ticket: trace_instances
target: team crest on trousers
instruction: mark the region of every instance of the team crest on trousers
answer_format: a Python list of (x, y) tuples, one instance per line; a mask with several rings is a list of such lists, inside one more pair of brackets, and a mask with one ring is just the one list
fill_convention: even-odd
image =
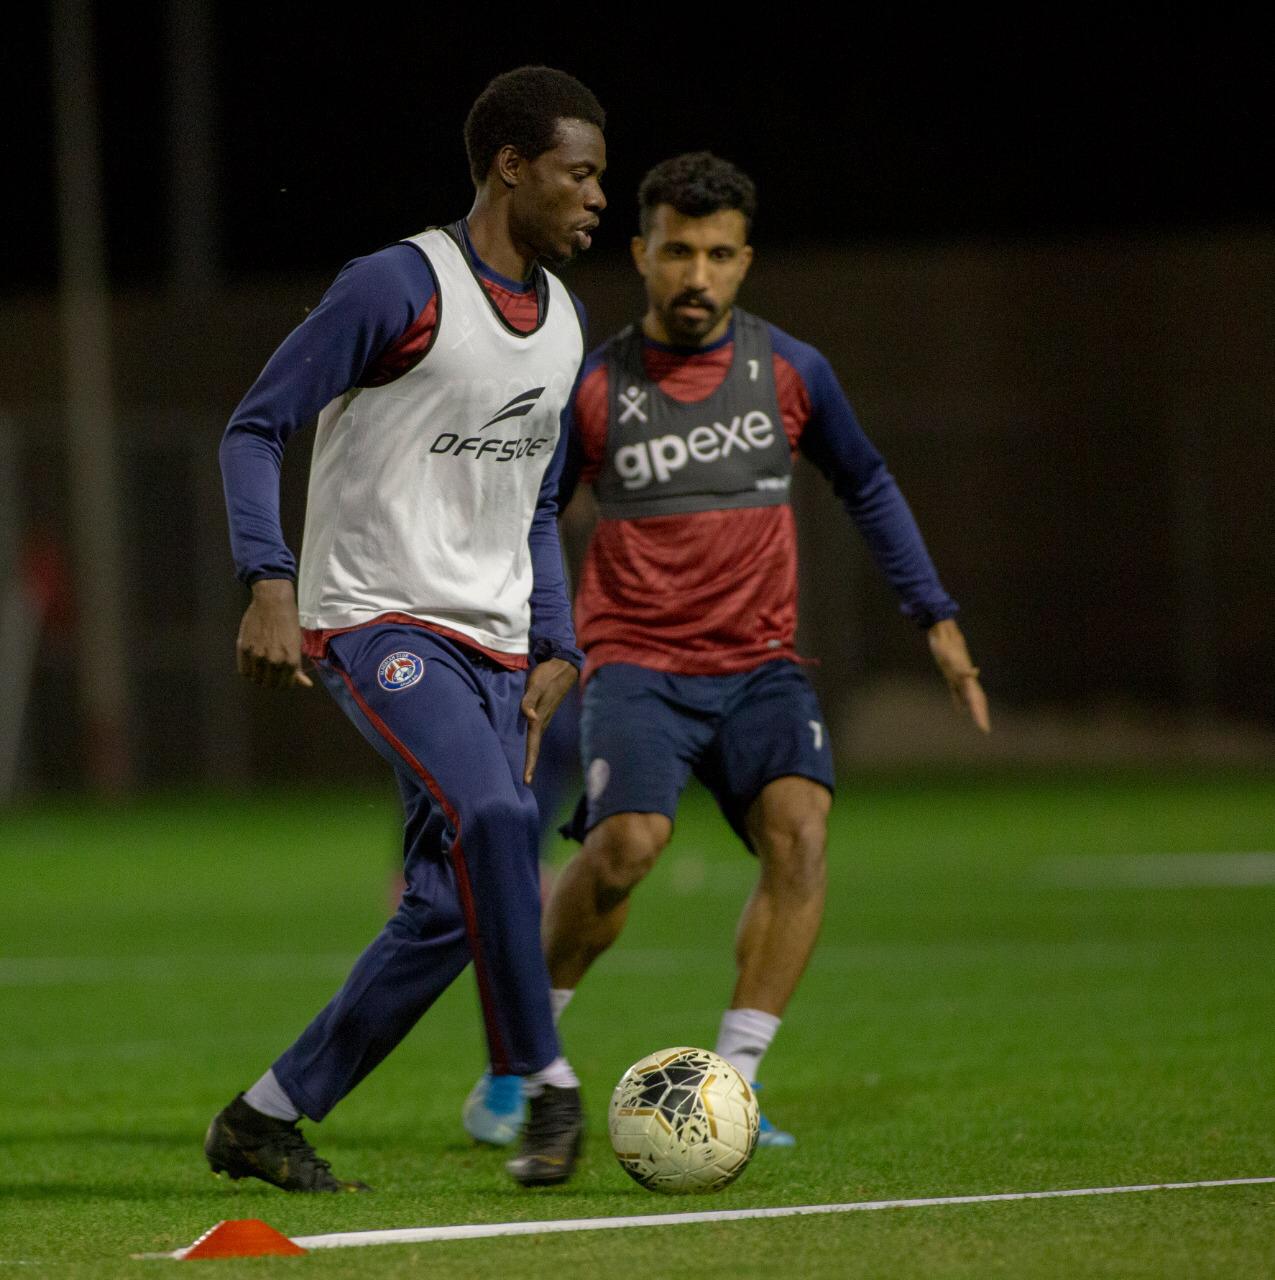
[(398, 651), (388, 656), (380, 663), (377, 673), (378, 682), (385, 690), (393, 692), (403, 690), (417, 683), (423, 675), (425, 664), (423, 659), (410, 651)]

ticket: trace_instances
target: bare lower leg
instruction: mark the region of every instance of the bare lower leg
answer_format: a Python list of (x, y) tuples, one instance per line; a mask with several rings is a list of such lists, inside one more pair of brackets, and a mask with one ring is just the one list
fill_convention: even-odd
[(749, 828), (761, 865), (759, 882), (744, 909), (736, 934), (737, 979), (730, 1007), (747, 1008), (781, 1016), (804, 971), (816, 941), (823, 914), (826, 882), (824, 853), (829, 794), (822, 786), (802, 778), (782, 778), (765, 787), (749, 815)]
[(543, 931), (545, 952), (553, 988), (574, 989), (597, 957), (610, 947), (622, 931), (629, 910), (629, 894), (649, 870), (671, 834), (671, 822), (661, 814), (619, 814), (605, 820), (590, 832), (581, 850), (559, 874), (545, 912)]
[(616, 901), (603, 889), (594, 870), (580, 853), (558, 874), (545, 914), (543, 931), (544, 945), (551, 983), (554, 988), (574, 989), (597, 957), (610, 947), (622, 931), (628, 912), (628, 894)]
[(744, 910), (736, 934), (737, 981), (731, 998), (731, 1007), (756, 1009), (781, 1017), (803, 973), (813, 949), (821, 923), (824, 901), (823, 887), (803, 893), (796, 893), (786, 887), (769, 886), (763, 882), (758, 884)]

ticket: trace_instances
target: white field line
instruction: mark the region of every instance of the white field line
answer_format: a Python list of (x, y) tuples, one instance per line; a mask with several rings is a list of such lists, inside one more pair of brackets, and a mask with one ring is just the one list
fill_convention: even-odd
[(1275, 852), (1255, 851), (1223, 853), (1195, 852), (1190, 853), (1060, 857), (1049, 859), (1038, 868), (1037, 876), (1051, 885), (1075, 888), (1149, 888), (1168, 889), (1222, 887), (1258, 887), (1275, 885)]
[[(706, 1223), (896, 1209), (1125, 1194), (1141, 1192), (1269, 1184), (1275, 1183), (1275, 1176), (1127, 1186), (856, 1202), (851, 1203), (614, 1217), (464, 1225), (337, 1233), (293, 1238), (295, 1244), (307, 1249), (319, 1249), (449, 1241), (454, 1240), (642, 1227), (659, 1227), (695, 1223)], [(174, 1258), (178, 1254), (150, 1255)]]

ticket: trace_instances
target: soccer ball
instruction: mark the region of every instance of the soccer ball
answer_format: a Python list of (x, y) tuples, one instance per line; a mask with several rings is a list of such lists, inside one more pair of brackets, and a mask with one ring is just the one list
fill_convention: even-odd
[(635, 1181), (650, 1190), (668, 1194), (714, 1193), (730, 1184), (742, 1173), (758, 1145), (759, 1105), (747, 1081), (728, 1061), (709, 1051), (691, 1047), (675, 1047), (652, 1053), (627, 1069), (613, 1092), (608, 1115), (610, 1139), (619, 1163)]

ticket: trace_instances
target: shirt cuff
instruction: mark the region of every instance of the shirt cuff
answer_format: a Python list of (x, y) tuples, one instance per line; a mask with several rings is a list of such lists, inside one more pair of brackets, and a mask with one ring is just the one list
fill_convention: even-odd
[(553, 659), (560, 659), (568, 662), (578, 670), (582, 669), (585, 660), (583, 652), (574, 646), (544, 638), (534, 642), (531, 648), (531, 658), (534, 665)]
[(959, 606), (953, 601), (949, 600), (941, 604), (926, 605), (922, 604), (901, 605), (901, 612), (908, 617), (922, 629), (927, 630), (937, 622), (955, 617), (959, 612)]

